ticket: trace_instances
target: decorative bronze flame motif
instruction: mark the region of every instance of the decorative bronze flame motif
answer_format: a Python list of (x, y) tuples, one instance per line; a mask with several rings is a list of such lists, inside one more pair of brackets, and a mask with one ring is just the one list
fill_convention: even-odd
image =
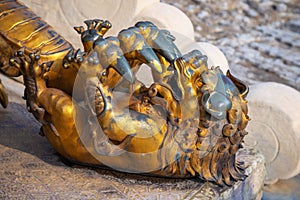
[[(151, 22), (138, 22), (134, 26), (120, 32), (117, 37), (103, 37), (111, 27), (110, 22), (101, 20), (86, 20), (87, 29), (74, 27), (81, 36), (85, 51), (76, 50), (47, 24), (22, 4), (14, 0), (0, 1), (0, 66), (3, 73), (10, 76), (24, 76), (25, 94), (28, 109), (42, 125), (41, 132), (61, 155), (70, 161), (93, 166), (105, 166), (122, 171), (136, 173), (148, 173), (168, 177), (198, 177), (204, 180), (214, 182), (222, 186), (231, 185), (236, 181), (245, 179), (244, 166), (236, 160), (236, 152), (241, 148), (248, 119), (245, 97), (248, 91), (248, 87), (229, 73), (225, 76), (218, 67), (209, 69), (207, 65), (207, 57), (197, 50), (182, 55), (174, 43), (175, 39), (169, 31), (160, 29)], [(136, 79), (136, 74), (142, 64), (148, 65), (151, 69), (154, 82), (149, 88)], [(0, 81), (0, 99), (3, 107), (7, 107), (7, 93)]]

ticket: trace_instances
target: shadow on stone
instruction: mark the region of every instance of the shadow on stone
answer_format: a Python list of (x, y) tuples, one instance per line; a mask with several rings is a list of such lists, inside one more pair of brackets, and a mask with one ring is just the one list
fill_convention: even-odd
[(5, 154), (9, 154), (10, 149), (15, 149), (32, 155), (37, 157), (42, 160), (48, 163), (56, 165), (62, 165), (57, 155), (55, 150), (49, 144), (46, 139), (38, 135), (41, 125), (34, 118), (31, 113), (27, 112), (27, 111), (24, 105), (19, 104), (11, 102), (7, 109), (0, 108), (0, 145), (3, 145), (0, 152), (4, 152), (4, 155), (0, 153), (0, 160), (6, 159)]

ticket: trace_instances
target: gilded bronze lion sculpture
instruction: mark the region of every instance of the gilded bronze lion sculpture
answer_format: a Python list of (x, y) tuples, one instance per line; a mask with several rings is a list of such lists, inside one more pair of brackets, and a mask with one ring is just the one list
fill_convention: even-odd
[[(174, 43), (175, 39), (169, 31), (160, 29), (150, 21), (138, 22), (134, 26), (120, 32), (117, 37), (103, 37), (112, 26), (110, 22), (98, 19), (85, 21), (87, 29), (81, 26), (74, 29), (81, 35), (84, 51), (76, 50), (50, 26), (21, 3), (15, 0), (0, 1), (0, 70), (8, 76), (24, 76), (25, 96), (28, 109), (42, 125), (41, 133), (64, 158), (77, 163), (98, 167), (104, 165), (117, 170), (134, 173), (150, 174), (175, 178), (196, 177), (222, 185), (231, 185), (236, 181), (245, 179), (244, 165), (236, 160), (236, 153), (242, 146), (243, 139), (246, 134), (245, 128), (248, 121), (246, 99), (248, 88), (244, 83), (234, 77), (228, 71), (226, 76), (218, 67), (208, 68), (207, 57), (197, 50), (182, 55)], [(150, 87), (137, 80), (136, 74), (142, 64), (150, 66), (154, 82)], [(7, 106), (7, 94), (4, 87), (0, 82), (0, 98), (3, 108)]]

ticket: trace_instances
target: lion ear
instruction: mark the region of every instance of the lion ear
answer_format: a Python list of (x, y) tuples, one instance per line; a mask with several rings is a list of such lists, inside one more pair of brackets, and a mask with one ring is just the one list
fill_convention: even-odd
[(74, 30), (79, 34), (83, 33), (84, 31), (84, 27), (82, 26), (77, 26), (79, 27), (74, 27)]

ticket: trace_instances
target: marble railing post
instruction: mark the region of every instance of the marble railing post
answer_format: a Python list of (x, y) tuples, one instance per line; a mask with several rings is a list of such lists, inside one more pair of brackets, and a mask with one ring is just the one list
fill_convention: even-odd
[(266, 164), (267, 172), (266, 183), (273, 183), (280, 179), (287, 179), (297, 175), (300, 173), (300, 106), (300, 93), (296, 90), (288, 86), (277, 83), (269, 82), (254, 85), (250, 87), (250, 92), (248, 96), (249, 105), (249, 114), (252, 120), (249, 123), (247, 129), (249, 133), (245, 138), (246, 145), (260, 150), (266, 158)]

